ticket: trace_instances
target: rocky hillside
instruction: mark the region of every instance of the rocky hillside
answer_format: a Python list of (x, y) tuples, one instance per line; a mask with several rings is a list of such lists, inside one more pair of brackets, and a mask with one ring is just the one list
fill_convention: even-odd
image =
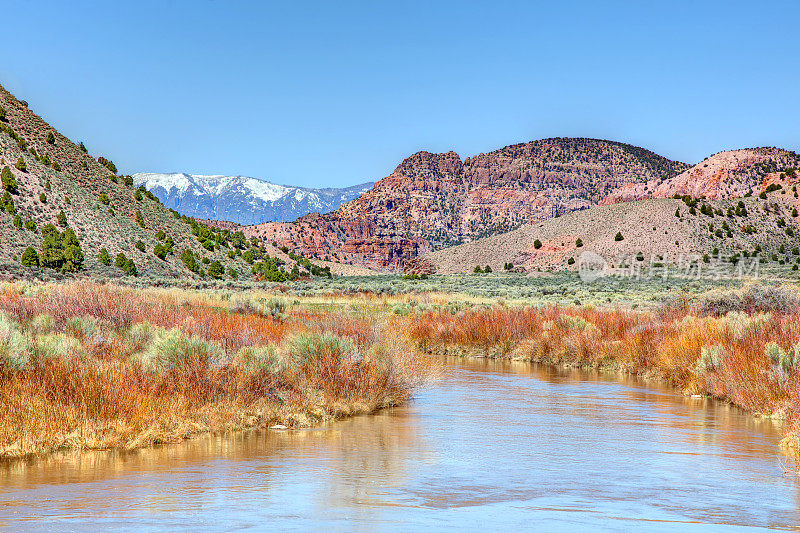
[(316, 189), (279, 185), (249, 177), (214, 175), (194, 175), (182, 173), (159, 174), (155, 173), (133, 173), (134, 186), (143, 186), (154, 194), (165, 205), (185, 215), (197, 218), (228, 221), (249, 225), (273, 221), (292, 221), (311, 212), (327, 213), (334, 210), (344, 203), (358, 197), (373, 186), (371, 182), (344, 188), (328, 188)]
[(672, 178), (660, 180), (651, 180), (646, 183), (634, 183), (625, 185), (610, 194), (600, 203), (607, 204), (651, 198), (671, 198), (677, 195), (687, 195), (719, 200), (724, 199), (740, 198), (749, 193), (754, 193), (761, 185), (766, 175), (781, 169), (800, 167), (800, 157), (797, 153), (772, 147), (726, 151), (715, 154)]
[(119, 176), (113, 162), (104, 157), (92, 157), (82, 143), (76, 144), (61, 134), (28, 108), (27, 104), (0, 87), (0, 233), (0, 278), (37, 276), (45, 278), (88, 275), (111, 278), (137, 275), (153, 279), (162, 278), (198, 279), (209, 277), (224, 279), (253, 277), (253, 265), (260, 265), (260, 273), (270, 273), (282, 267), (286, 272), (294, 266), (295, 260), (269, 244), (250, 242), (227, 231), (213, 231), (166, 208), (150, 193), (134, 188), (131, 176)]
[(493, 271), (501, 271), (509, 263), (526, 271), (576, 269), (581, 254), (588, 251), (599, 254), (612, 264), (622, 258), (638, 258), (632, 263), (673, 262), (693, 256), (697, 259), (707, 255), (709, 267), (715, 257), (751, 257), (756, 250), (759, 258), (767, 263), (784, 263), (787, 269), (800, 260), (800, 228), (798, 214), (797, 178), (776, 172), (764, 177), (754, 196), (731, 200), (653, 199), (600, 206), (534, 224), (525, 225), (517, 230), (434, 252), (423, 256), (433, 262), (440, 273), (472, 272), (476, 266), (490, 266)]
[(463, 160), (454, 152), (439, 154), (420, 152), (404, 160), (391, 175), (377, 182), (372, 189), (331, 213), (304, 217), (293, 224), (262, 224), (247, 229), (246, 234), (262, 236), (294, 249), (318, 256), (324, 255), (381, 268), (396, 268), (419, 253), (493, 234), (506, 232), (521, 225), (592, 207), (624, 185), (669, 179), (684, 171), (687, 165), (664, 158), (644, 149), (617, 142), (578, 138), (555, 138), (514, 145)]

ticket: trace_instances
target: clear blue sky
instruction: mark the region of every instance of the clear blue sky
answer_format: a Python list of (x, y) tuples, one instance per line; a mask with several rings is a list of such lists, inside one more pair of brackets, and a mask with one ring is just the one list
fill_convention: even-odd
[(84, 141), (92, 154), (111, 157), (123, 173), (146, 171), (241, 174), (304, 186), (337, 186), (386, 177), (403, 158), (418, 150), (454, 150), (464, 157), (519, 142), (553, 136), (585, 136), (619, 140), (646, 147), (671, 158), (693, 163), (718, 150), (770, 144), (800, 151), (800, 2), (570, 2), (380, 2), (280, 2), (208, 1), (54, 2), (9, 0), (2, 3), (0, 82), (70, 138)]

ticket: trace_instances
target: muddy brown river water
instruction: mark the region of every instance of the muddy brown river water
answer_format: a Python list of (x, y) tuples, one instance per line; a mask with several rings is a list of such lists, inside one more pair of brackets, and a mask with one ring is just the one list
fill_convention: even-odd
[(793, 529), (800, 526), (800, 483), (778, 446), (782, 429), (772, 421), (760, 421), (722, 402), (687, 398), (656, 384), (587, 372), (555, 370), (523, 363), (449, 360), (444, 378), (420, 392), (410, 405), (348, 420), (318, 430), (253, 432), (197, 439), (183, 444), (126, 453), (114, 452), (71, 454), (0, 465), (0, 525), (13, 531), (114, 530), (148, 531), (203, 530), (389, 531), (470, 530), (614, 531), (647, 530)]

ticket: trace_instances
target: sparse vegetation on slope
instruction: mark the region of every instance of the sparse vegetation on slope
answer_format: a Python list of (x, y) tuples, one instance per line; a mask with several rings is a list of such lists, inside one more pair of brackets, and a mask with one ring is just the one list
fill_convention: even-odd
[[(147, 279), (182, 278), (187, 276), (198, 279), (208, 275), (207, 270), (191, 270), (170, 251), (174, 248), (191, 250), (199, 258), (219, 263), (228, 278), (254, 279), (255, 275), (240, 254), (228, 255), (230, 238), (165, 208), (150, 191), (134, 188), (131, 176), (119, 176), (116, 165), (107, 157), (93, 158), (82, 142), (78, 146), (61, 135), (0, 86), (0, 105), (5, 111), (0, 127), (0, 176), (2, 180), (0, 219), (0, 279), (11, 277), (36, 277), (46, 279), (78, 273), (89, 276), (107, 278), (137, 274)], [(38, 267), (30, 260), (23, 264), (20, 259), (28, 248), (41, 249), (41, 240), (35, 228), (43, 228), (55, 225), (63, 232), (68, 228), (77, 240), (85, 257), (79, 268), (63, 268), (61, 261), (40, 263)], [(124, 254), (129, 261), (125, 270), (111, 267), (97, 258), (104, 247), (110, 255)], [(266, 252), (270, 247), (258, 241), (253, 246)], [(290, 271), (293, 261), (287, 259), (287, 266)], [(214, 275), (219, 271), (215, 264)]]

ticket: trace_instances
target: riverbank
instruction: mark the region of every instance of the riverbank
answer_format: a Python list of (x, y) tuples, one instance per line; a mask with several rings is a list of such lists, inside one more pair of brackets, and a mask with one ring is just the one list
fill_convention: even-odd
[(758, 416), (787, 419), (787, 431), (782, 444), (795, 458), (800, 458), (800, 312), (797, 307), (800, 297), (794, 287), (775, 288), (753, 286), (733, 291), (713, 292), (694, 302), (671, 302), (655, 312), (630, 309), (600, 309), (592, 306), (525, 308), (498, 307), (465, 311), (456, 315), (437, 312), (425, 314), (414, 321), (410, 334), (420, 350), (439, 354), (513, 359), (554, 365), (613, 370), (663, 380), (688, 395), (701, 394), (727, 401)]
[(370, 412), (406, 401), (427, 376), (430, 368), (402, 335), (382, 321), (343, 315), (321, 316), (287, 312), (284, 300), (252, 300), (244, 296), (221, 299), (199, 292), (150, 289), (139, 290), (85, 283), (57, 285), (4, 284), (0, 289), (0, 456), (11, 457), (46, 453), (61, 449), (127, 449), (180, 441), (201, 433), (230, 431), (281, 424), (290, 427), (308, 427), (337, 418)]
[(0, 284), (0, 455), (12, 457), (61, 449), (134, 448), (182, 440), (198, 434), (268, 426), (311, 427), (327, 421), (404, 403), (433, 372), (421, 352), (513, 359), (554, 365), (604, 369), (659, 379), (688, 395), (700, 394), (722, 399), (759, 416), (788, 419), (785, 446), (798, 456), (800, 428), (800, 294), (794, 286), (759, 286), (713, 291), (688, 298), (687, 293), (647, 309), (627, 307), (559, 306), (536, 300), (511, 304), (466, 300), (461, 293), (289, 295), (281, 290), (138, 288), (82, 283), (54, 285)]

